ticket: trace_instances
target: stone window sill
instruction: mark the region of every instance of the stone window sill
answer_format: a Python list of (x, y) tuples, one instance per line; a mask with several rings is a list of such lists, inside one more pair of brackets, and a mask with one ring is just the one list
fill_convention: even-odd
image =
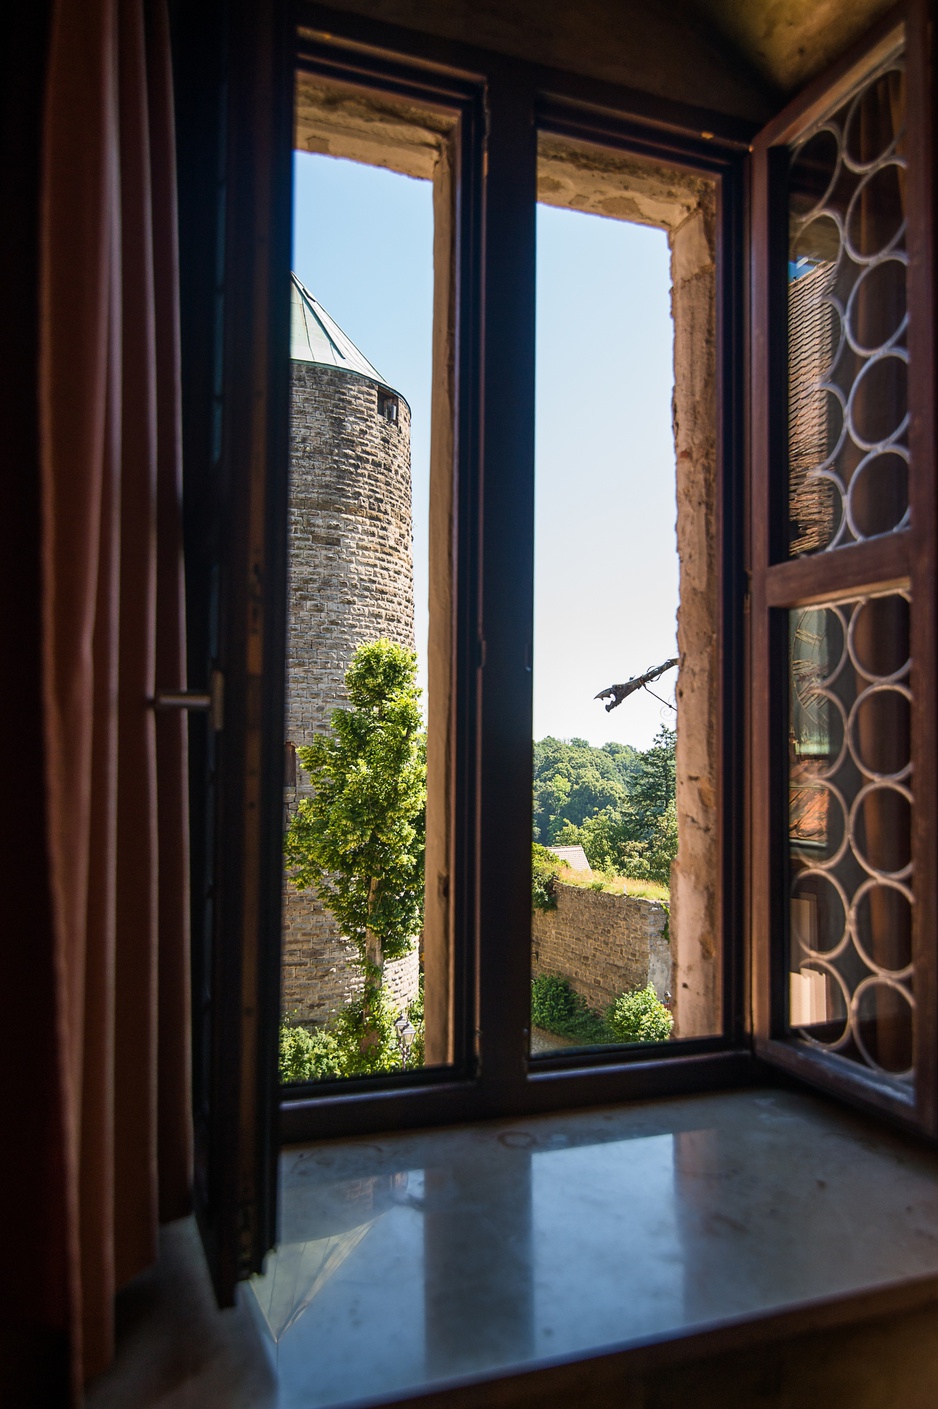
[[(888, 1315), (927, 1315), (938, 1300), (938, 1156), (812, 1096), (772, 1089), (707, 1095), (439, 1130), (296, 1146), (282, 1153), (281, 1244), (231, 1313), (203, 1307), (207, 1327), (198, 1334), (194, 1312), (177, 1330), (207, 1353), (213, 1336), (221, 1348), (204, 1371), (213, 1381), (235, 1357), (240, 1371), (217, 1401), (208, 1387), (198, 1404), (293, 1409), (426, 1399), (453, 1405), (486, 1403), (557, 1403), (588, 1375), (591, 1391), (687, 1359), (750, 1347)], [(89, 1409), (178, 1402), (157, 1397), (129, 1397), (127, 1337), (116, 1365), (91, 1393)], [(161, 1356), (137, 1341), (138, 1372), (156, 1376)]]

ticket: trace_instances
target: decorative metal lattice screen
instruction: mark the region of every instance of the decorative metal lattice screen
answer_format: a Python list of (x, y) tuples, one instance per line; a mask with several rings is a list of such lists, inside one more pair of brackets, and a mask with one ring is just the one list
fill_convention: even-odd
[[(788, 609), (788, 721), (789, 1029), (804, 1039), (900, 1083), (912, 1079), (914, 1018), (910, 648), (910, 592), (904, 587)], [(893, 55), (831, 114), (813, 126), (792, 149), (788, 177), (788, 557), (832, 552), (905, 529), (909, 523), (905, 87), (902, 59)]]
[(909, 602), (903, 591), (789, 611), (790, 722), (789, 811), (790, 867), (790, 1020), (801, 1036), (895, 1078), (909, 1079), (912, 1067), (912, 905)]
[(908, 518), (908, 446), (905, 170), (904, 139), (905, 85), (901, 60), (893, 59), (840, 108), (811, 131), (793, 151), (789, 175), (789, 480), (788, 499), (790, 556), (829, 550), (904, 527)]

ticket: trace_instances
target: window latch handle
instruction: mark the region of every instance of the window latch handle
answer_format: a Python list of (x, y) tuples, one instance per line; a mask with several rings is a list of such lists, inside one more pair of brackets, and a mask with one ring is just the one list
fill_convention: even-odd
[(152, 702), (154, 708), (158, 710), (178, 710), (209, 713), (212, 728), (219, 732), (223, 726), (223, 676), (220, 670), (214, 669), (211, 674), (210, 687), (207, 692), (190, 690), (176, 690), (158, 691)]

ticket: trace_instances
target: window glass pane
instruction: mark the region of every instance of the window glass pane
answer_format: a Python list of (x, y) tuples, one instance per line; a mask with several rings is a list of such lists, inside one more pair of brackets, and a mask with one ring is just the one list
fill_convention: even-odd
[[(444, 558), (451, 468), (444, 445), (434, 464), (430, 441), (435, 256), (445, 244), (449, 187), (441, 191), (437, 167), (452, 125), (435, 116), (428, 131), (412, 108), (395, 124), (352, 95), (330, 90), (303, 73), (298, 77), (291, 344), (291, 433), (290, 464), (281, 1073), (284, 1082), (398, 1074), (447, 1061), (448, 1033), (425, 1025), (424, 973), (437, 1013), (449, 1011), (447, 979), (435, 958), (445, 946), (443, 902), (426, 905), (428, 767), (439, 770), (428, 659), (432, 508), (435, 504)], [(445, 581), (437, 581), (438, 616), (448, 618)], [(446, 819), (435, 814), (438, 849), (446, 853)]]
[(788, 537), (791, 557), (831, 549), (905, 527), (908, 517), (905, 82), (901, 59), (894, 59), (793, 149), (788, 179), (788, 356), (789, 360)]
[(911, 1080), (914, 995), (912, 960), (911, 749), (909, 673), (909, 600), (904, 592), (895, 592), (789, 611), (789, 851), (790, 865), (789, 1022), (801, 1037), (898, 1080)]
[(658, 1044), (720, 1032), (722, 959), (719, 932), (716, 730), (711, 727), (716, 694), (716, 560), (714, 515), (714, 189), (707, 179), (542, 134), (539, 150), (537, 296), (533, 871), (532, 898), (532, 1056), (581, 1047)]

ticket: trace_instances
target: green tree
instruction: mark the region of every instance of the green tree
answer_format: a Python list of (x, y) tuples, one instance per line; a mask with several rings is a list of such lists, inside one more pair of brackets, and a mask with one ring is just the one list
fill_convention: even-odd
[(556, 909), (556, 879), (562, 865), (554, 854), (537, 843), (532, 843), (532, 908), (544, 911)]
[(622, 848), (629, 835), (628, 819), (624, 817), (623, 810), (604, 809), (578, 826), (567, 824), (558, 835), (555, 845), (562, 846), (582, 845), (591, 869), (602, 871), (618, 871), (621, 867)]
[(640, 839), (626, 841), (621, 849), (621, 865), (628, 875), (636, 879), (650, 879), (670, 886), (671, 866), (678, 852), (678, 832), (676, 804), (673, 798), (662, 813), (656, 817), (646, 835)]
[(627, 781), (629, 764), (637, 755), (627, 746), (611, 745), (595, 748), (579, 737), (566, 741), (549, 736), (534, 745), (534, 793), (533, 840), (545, 845), (557, 844), (564, 827), (577, 826), (604, 809), (619, 810), (625, 805), (628, 791)]
[[(667, 885), (677, 849), (677, 823), (675, 797), (675, 731), (662, 726), (649, 749), (642, 753), (627, 746), (608, 744), (596, 750), (578, 741), (545, 740), (536, 746), (535, 805), (542, 804), (541, 827), (546, 830), (552, 846), (582, 845), (592, 868), (603, 871), (616, 871), (636, 879), (652, 879)], [(552, 813), (545, 819), (549, 800), (559, 795), (558, 782), (562, 777), (566, 786), (562, 814)]]
[(377, 1021), (382, 1011), (379, 999), (384, 961), (400, 958), (411, 949), (422, 922), (426, 784), (425, 741), (421, 727), (415, 653), (384, 639), (358, 647), (344, 679), (350, 707), (332, 711), (331, 731), (296, 752), (316, 791), (300, 802), (288, 828), (284, 852), (298, 890), (313, 886), (348, 938), (356, 944), (365, 976), (362, 1051), (378, 1037)]
[(640, 755), (633, 783), (630, 789), (630, 799), (634, 807), (651, 822), (652, 816), (662, 815), (675, 796), (675, 765), (676, 731), (661, 725), (650, 747)]

